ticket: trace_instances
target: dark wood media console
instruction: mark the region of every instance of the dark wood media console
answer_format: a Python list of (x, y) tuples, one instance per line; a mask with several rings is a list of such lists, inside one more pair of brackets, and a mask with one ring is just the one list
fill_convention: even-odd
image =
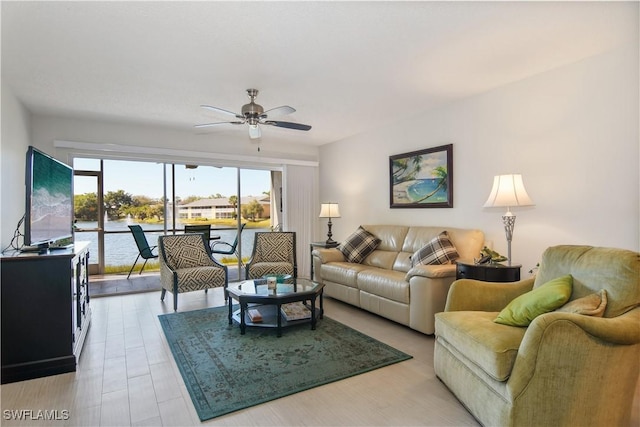
[(1, 384), (75, 371), (91, 319), (88, 272), (89, 258), (88, 242), (75, 242), (73, 249), (53, 250), (42, 253), (19, 253), (0, 256), (1, 284)]

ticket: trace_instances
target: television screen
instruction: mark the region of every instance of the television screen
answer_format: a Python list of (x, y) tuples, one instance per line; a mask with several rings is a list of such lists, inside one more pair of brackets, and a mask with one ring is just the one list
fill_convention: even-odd
[(25, 227), (25, 245), (47, 247), (61, 240), (72, 237), (73, 217), (73, 169), (67, 165), (30, 146), (27, 151), (26, 172), (26, 204)]

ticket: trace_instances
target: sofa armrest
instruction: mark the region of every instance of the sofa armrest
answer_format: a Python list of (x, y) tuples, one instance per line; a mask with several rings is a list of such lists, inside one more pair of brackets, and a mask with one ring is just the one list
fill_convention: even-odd
[(518, 296), (523, 294), (529, 291), (533, 288), (534, 278), (530, 278), (521, 281), (509, 283), (485, 282), (472, 279), (460, 279), (455, 281), (450, 287), (445, 308), (445, 311), (500, 311), (511, 301)]
[(319, 259), (322, 264), (333, 262), (345, 262), (346, 258), (342, 252), (335, 248), (317, 248), (312, 251), (312, 256)]
[(411, 277), (418, 276), (429, 278), (438, 278), (451, 277), (456, 275), (456, 266), (452, 264), (447, 264), (443, 265), (418, 265), (410, 269), (407, 273), (405, 277), (405, 281), (410, 281)]

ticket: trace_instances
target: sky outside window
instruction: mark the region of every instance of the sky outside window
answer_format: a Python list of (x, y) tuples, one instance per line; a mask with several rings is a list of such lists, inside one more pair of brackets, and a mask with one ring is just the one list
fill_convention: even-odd
[[(104, 160), (104, 192), (122, 190), (134, 196), (141, 195), (157, 199), (163, 197), (163, 163), (129, 161)], [(227, 197), (237, 194), (237, 169), (230, 167), (221, 168), (209, 166), (200, 166), (195, 169), (186, 169), (184, 165), (175, 165), (177, 197), (184, 198), (191, 196), (206, 197), (218, 194)], [(266, 192), (270, 191), (270, 172), (263, 170), (242, 169), (242, 196), (259, 196)], [(74, 162), (74, 168), (78, 170), (99, 170), (99, 160), (76, 158)], [(75, 190), (75, 194), (81, 194), (95, 192), (95, 187), (88, 186), (84, 188), (82, 183), (77, 184)], [(170, 166), (167, 176), (170, 181)]]

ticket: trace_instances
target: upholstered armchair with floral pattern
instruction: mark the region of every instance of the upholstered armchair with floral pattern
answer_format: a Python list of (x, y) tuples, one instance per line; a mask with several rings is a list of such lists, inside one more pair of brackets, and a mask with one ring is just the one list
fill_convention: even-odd
[(160, 300), (164, 300), (167, 290), (173, 294), (174, 310), (177, 311), (178, 293), (190, 292), (200, 290), (207, 292), (208, 288), (224, 287), (226, 299), (226, 288), (228, 284), (228, 274), (227, 267), (220, 264), (211, 257), (210, 250), (203, 234), (192, 234), (159, 236), (158, 243), (161, 282), (163, 287)]

